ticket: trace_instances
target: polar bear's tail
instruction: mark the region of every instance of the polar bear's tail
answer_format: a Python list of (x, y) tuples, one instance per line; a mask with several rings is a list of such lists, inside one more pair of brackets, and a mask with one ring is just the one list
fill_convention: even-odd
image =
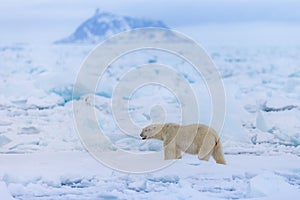
[(212, 155), (214, 159), (215, 159), (217, 163), (222, 164), (224, 164), (225, 166), (226, 162), (224, 158), (224, 155), (222, 145), (220, 139), (221, 138), (219, 138), (216, 143), (214, 147)]

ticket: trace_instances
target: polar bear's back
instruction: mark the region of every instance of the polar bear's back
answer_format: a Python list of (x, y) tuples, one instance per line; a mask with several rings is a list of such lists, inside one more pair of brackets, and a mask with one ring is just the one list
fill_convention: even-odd
[(167, 132), (174, 134), (175, 134), (178, 136), (182, 136), (187, 137), (187, 136), (191, 137), (196, 135), (196, 137), (202, 137), (208, 134), (212, 135), (216, 137), (217, 140), (219, 137), (216, 131), (212, 128), (207, 126), (208, 125), (200, 124), (181, 125), (170, 123), (168, 124), (167, 125)]
[(201, 124), (182, 125), (174, 124), (168, 124), (167, 126), (167, 130), (168, 138), (172, 138), (176, 140), (177, 146), (179, 148), (183, 151), (193, 154), (197, 154), (203, 143), (203, 142), (216, 143), (219, 137), (215, 130), (205, 125)]

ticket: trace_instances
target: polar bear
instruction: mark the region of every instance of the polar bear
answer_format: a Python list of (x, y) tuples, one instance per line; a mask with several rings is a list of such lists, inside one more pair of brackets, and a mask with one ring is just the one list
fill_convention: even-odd
[(214, 129), (202, 124), (180, 125), (172, 123), (165, 124), (155, 124), (144, 127), (140, 135), (143, 140), (148, 139), (155, 139), (162, 140), (164, 144), (164, 160), (175, 159), (181, 159), (181, 152), (185, 152), (191, 154), (197, 154), (199, 159), (202, 160), (208, 161), (211, 155), (212, 155), (216, 162), (220, 164), (226, 164), (224, 157), (223, 151), (219, 136)]

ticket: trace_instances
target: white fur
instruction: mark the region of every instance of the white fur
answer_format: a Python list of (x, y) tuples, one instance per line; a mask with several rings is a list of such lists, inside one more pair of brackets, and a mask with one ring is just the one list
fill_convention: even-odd
[(222, 146), (218, 135), (215, 130), (205, 125), (199, 124), (194, 124), (182, 126), (177, 124), (170, 123), (166, 124), (155, 124), (145, 127), (142, 131), (140, 136), (144, 139), (156, 139), (164, 141), (164, 157), (166, 160), (171, 159), (181, 159), (181, 153), (184, 152), (191, 154), (197, 154), (200, 160), (209, 160), (211, 154), (218, 164), (226, 164), (224, 157)]

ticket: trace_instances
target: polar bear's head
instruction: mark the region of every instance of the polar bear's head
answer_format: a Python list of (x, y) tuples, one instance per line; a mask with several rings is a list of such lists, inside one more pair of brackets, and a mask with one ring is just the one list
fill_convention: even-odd
[(142, 131), (140, 135), (143, 140), (148, 139), (157, 139), (162, 140), (162, 132), (164, 125), (158, 124), (152, 124), (154, 125), (150, 125), (142, 129)]

